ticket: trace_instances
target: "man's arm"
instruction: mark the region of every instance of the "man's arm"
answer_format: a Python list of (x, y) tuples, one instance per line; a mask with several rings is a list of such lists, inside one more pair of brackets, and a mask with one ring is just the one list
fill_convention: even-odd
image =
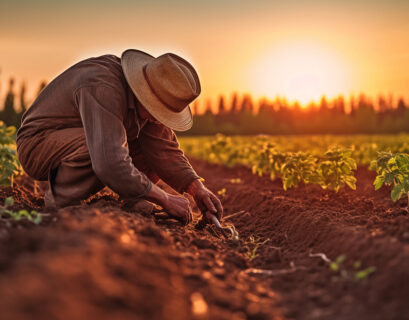
[(199, 177), (191, 166), (187, 159), (180, 148), (176, 136), (172, 130), (162, 125), (149, 124), (144, 127), (140, 134), (139, 140), (142, 152), (147, 162), (158, 175), (163, 180), (172, 187), (179, 192), (187, 192), (193, 196), (197, 205), (203, 214), (207, 211), (209, 211), (221, 219), (223, 215), (223, 209), (220, 200), (208, 189), (204, 186)]
[(123, 197), (132, 198), (143, 198), (159, 204), (169, 213), (185, 223), (191, 222), (191, 213), (187, 199), (168, 194), (156, 186), (141, 172), (133, 165), (128, 148), (126, 133), (123, 123), (122, 107), (126, 104), (125, 98), (119, 94), (117, 90), (108, 86), (92, 86), (78, 89), (75, 93), (75, 97), (82, 121), (94, 172), (101, 181)]
[(146, 162), (159, 177), (178, 192), (183, 193), (193, 181), (200, 178), (191, 166), (180, 147), (175, 134), (172, 130), (163, 125), (158, 124), (148, 123), (144, 127), (140, 134), (138, 141), (140, 145), (142, 153)]
[(98, 178), (106, 185), (122, 196), (127, 197), (142, 197), (150, 191), (152, 184), (148, 178), (133, 165), (127, 145), (126, 133), (123, 122), (122, 106), (126, 104), (126, 98), (119, 93), (115, 88), (107, 86), (88, 86), (80, 88), (75, 92), (75, 96), (85, 133), (93, 169)]

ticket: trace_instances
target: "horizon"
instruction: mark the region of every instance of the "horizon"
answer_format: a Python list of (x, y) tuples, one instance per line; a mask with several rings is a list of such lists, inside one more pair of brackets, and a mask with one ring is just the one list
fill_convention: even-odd
[(347, 97), (362, 93), (375, 100), (379, 95), (401, 97), (407, 102), (409, 98), (409, 41), (403, 41), (409, 37), (409, 2), (400, 0), (388, 1), (333, 1), (329, 3), (321, 0), (280, 2), (276, 1), (234, 1), (195, 3), (180, 0), (175, 2), (157, 1), (122, 2), (120, 6), (110, 0), (98, 2), (91, 0), (56, 3), (46, 0), (42, 0), (33, 4), (25, 0), (15, 1), (3, 1), (0, 5), (0, 41), (2, 49), (0, 53), (0, 97), (3, 101), (10, 76), (16, 79), (15, 91), (18, 92), (22, 81), (27, 83), (27, 98), (31, 98), (37, 90), (40, 81), (45, 80), (49, 82), (60, 73), (78, 61), (88, 57), (109, 53), (119, 55), (125, 49), (135, 47), (157, 56), (166, 52), (175, 52), (190, 61), (198, 71), (202, 84), (201, 105), (209, 98), (216, 104), (220, 93), (229, 98), (233, 92), (250, 93), (256, 101), (265, 96), (273, 100), (276, 96), (285, 97), (291, 104), (298, 100), (303, 106), (312, 101), (318, 102), (324, 94), (329, 100), (340, 95)]
[[(293, 109), (297, 107), (302, 111), (309, 111), (315, 108), (320, 108), (322, 102), (324, 99), (329, 109), (333, 109), (335, 103), (340, 99), (343, 101), (346, 114), (349, 114), (354, 106), (357, 107), (357, 103), (361, 98), (363, 103), (373, 108), (378, 113), (381, 103), (386, 104), (391, 110), (396, 109), (401, 99), (405, 106), (409, 109), (409, 100), (402, 95), (397, 96), (392, 93), (386, 94), (379, 93), (375, 96), (368, 96), (365, 92), (353, 93), (348, 95), (340, 94), (335, 96), (329, 97), (324, 94), (315, 100), (310, 100), (305, 103), (301, 103), (298, 99), (291, 100), (284, 96), (277, 95), (275, 96), (255, 96), (248, 92), (240, 92), (234, 91), (229, 93), (220, 93), (213, 97), (204, 97), (200, 96), (190, 104), (193, 115), (202, 115), (210, 108), (213, 114), (219, 114), (219, 109), (220, 99), (223, 99), (226, 112), (230, 110), (235, 96), (237, 100), (236, 103), (240, 106), (245, 98), (249, 98), (252, 105), (254, 113), (258, 113), (260, 107), (263, 103), (275, 108), (279, 105), (285, 108)], [(13, 79), (14, 107), (18, 113), (21, 111), (21, 86), (23, 82), (19, 82), (13, 77), (6, 82)], [(26, 93), (32, 91), (34, 95), (30, 96), (25, 95), (25, 105), (29, 107), (34, 101), (41, 88), (50, 82), (43, 80), (33, 88), (26, 88)], [(9, 85), (3, 86), (0, 80), (0, 91), (4, 86), (3, 95), (0, 94), (0, 111), (4, 109), (4, 105)], [(194, 112), (197, 107), (198, 112)], [(25, 86), (28, 83), (24, 82)]]

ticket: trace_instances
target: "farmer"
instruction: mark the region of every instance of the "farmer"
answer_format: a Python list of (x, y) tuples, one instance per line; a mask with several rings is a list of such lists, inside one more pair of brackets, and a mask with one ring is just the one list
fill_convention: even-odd
[(200, 94), (201, 88), (197, 73), (190, 63), (175, 54), (167, 53), (156, 58), (139, 50), (130, 49), (123, 52), (121, 59), (113, 55), (106, 55), (81, 61), (65, 71), (56, 78), (42, 91), (22, 118), (22, 124), (17, 134), (17, 148), (20, 162), (27, 174), (37, 180), (48, 181), (50, 187), (45, 196), (46, 207), (62, 207), (76, 204), (107, 186), (116, 192), (126, 201), (147, 200), (162, 206), (167, 213), (186, 224), (192, 220), (191, 210), (187, 198), (167, 193), (155, 185), (160, 178), (180, 193), (186, 192), (192, 195), (202, 213), (209, 211), (221, 218), (223, 210), (218, 198), (206, 188), (180, 149), (174, 130), (185, 131), (192, 127), (192, 116), (189, 104)]

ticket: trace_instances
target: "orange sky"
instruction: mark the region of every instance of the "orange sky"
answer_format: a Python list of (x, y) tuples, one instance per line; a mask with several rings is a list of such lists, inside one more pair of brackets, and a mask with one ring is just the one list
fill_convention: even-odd
[(211, 0), (201, 3), (190, 1), (138, 1), (76, 0), (67, 2), (44, 0), (33, 1), (3, 0), (0, 4), (0, 96), (5, 95), (6, 81), (13, 74), (19, 84), (23, 80), (27, 82), (30, 93), (37, 90), (40, 79), (50, 80), (72, 64), (81, 59), (106, 53), (120, 54), (125, 48), (137, 48), (156, 55), (171, 51), (181, 55), (189, 60), (197, 68), (202, 84), (202, 98), (216, 98), (220, 92), (230, 95), (232, 91), (249, 92), (257, 97), (282, 95), (291, 100), (297, 99), (303, 102), (318, 98), (323, 94), (330, 96), (363, 92), (371, 96), (392, 93), (397, 97), (402, 96), (409, 100), (409, 1), (396, 0), (392, 1), (359, 0), (329, 1), (245, 1), (235, 0), (221, 1)]

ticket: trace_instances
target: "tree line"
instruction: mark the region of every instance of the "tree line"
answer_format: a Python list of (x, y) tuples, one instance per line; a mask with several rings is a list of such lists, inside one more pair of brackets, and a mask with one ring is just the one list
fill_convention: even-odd
[[(256, 102), (250, 94), (243, 94), (233, 93), (228, 104), (226, 96), (220, 95), (215, 106), (209, 98), (202, 106), (203, 101), (197, 99), (193, 104), (194, 123), (191, 130), (179, 134), (190, 135), (208, 135), (217, 133), (230, 134), (388, 134), (404, 132), (409, 132), (409, 107), (401, 97), (395, 101), (392, 95), (385, 97), (381, 95), (375, 100), (363, 94), (356, 96), (350, 96), (348, 100), (342, 95), (328, 100), (324, 95), (319, 102), (311, 102), (304, 106), (297, 102), (288, 102), (285, 98), (277, 97), (273, 99), (262, 98)], [(16, 93), (16, 86), (14, 78), (9, 78), (2, 109), (0, 104), (0, 119), (8, 125), (20, 126), (22, 116), (29, 106), (28, 100), (26, 96), (26, 84), (22, 82)], [(46, 86), (47, 82), (43, 81), (38, 86), (37, 95)], [(0, 97), (3, 91), (0, 85)]]
[[(16, 94), (15, 85), (15, 78), (10, 78), (8, 82), (8, 86), (4, 100), (2, 109), (0, 109), (0, 120), (8, 125), (12, 125), (18, 128), (20, 125), (22, 116), (29, 106), (28, 100), (26, 96), (27, 90), (25, 82), (22, 82), (18, 91)], [(47, 85), (46, 81), (41, 81), (38, 88), (36, 96), (41, 92), (41, 90)], [(0, 85), (0, 97), (1, 95), (1, 87)]]
[[(392, 95), (385, 97), (381, 95), (375, 101), (362, 93), (356, 96), (352, 95), (347, 99), (341, 95), (332, 99), (327, 99), (324, 95), (319, 102), (312, 102), (303, 106), (297, 102), (290, 103), (284, 98), (278, 97), (272, 100), (265, 98), (255, 101), (249, 93), (241, 96), (237, 93), (233, 93), (228, 106), (225, 96), (220, 96), (215, 106), (208, 100), (203, 107), (196, 101), (193, 106), (193, 111), (195, 118), (192, 129), (183, 134), (194, 135), (208, 135), (217, 133), (230, 134), (271, 134), (275, 135), (284, 134), (390, 134), (404, 132), (409, 132), (409, 107), (401, 97), (395, 101)], [(199, 113), (200, 106), (205, 112)]]

